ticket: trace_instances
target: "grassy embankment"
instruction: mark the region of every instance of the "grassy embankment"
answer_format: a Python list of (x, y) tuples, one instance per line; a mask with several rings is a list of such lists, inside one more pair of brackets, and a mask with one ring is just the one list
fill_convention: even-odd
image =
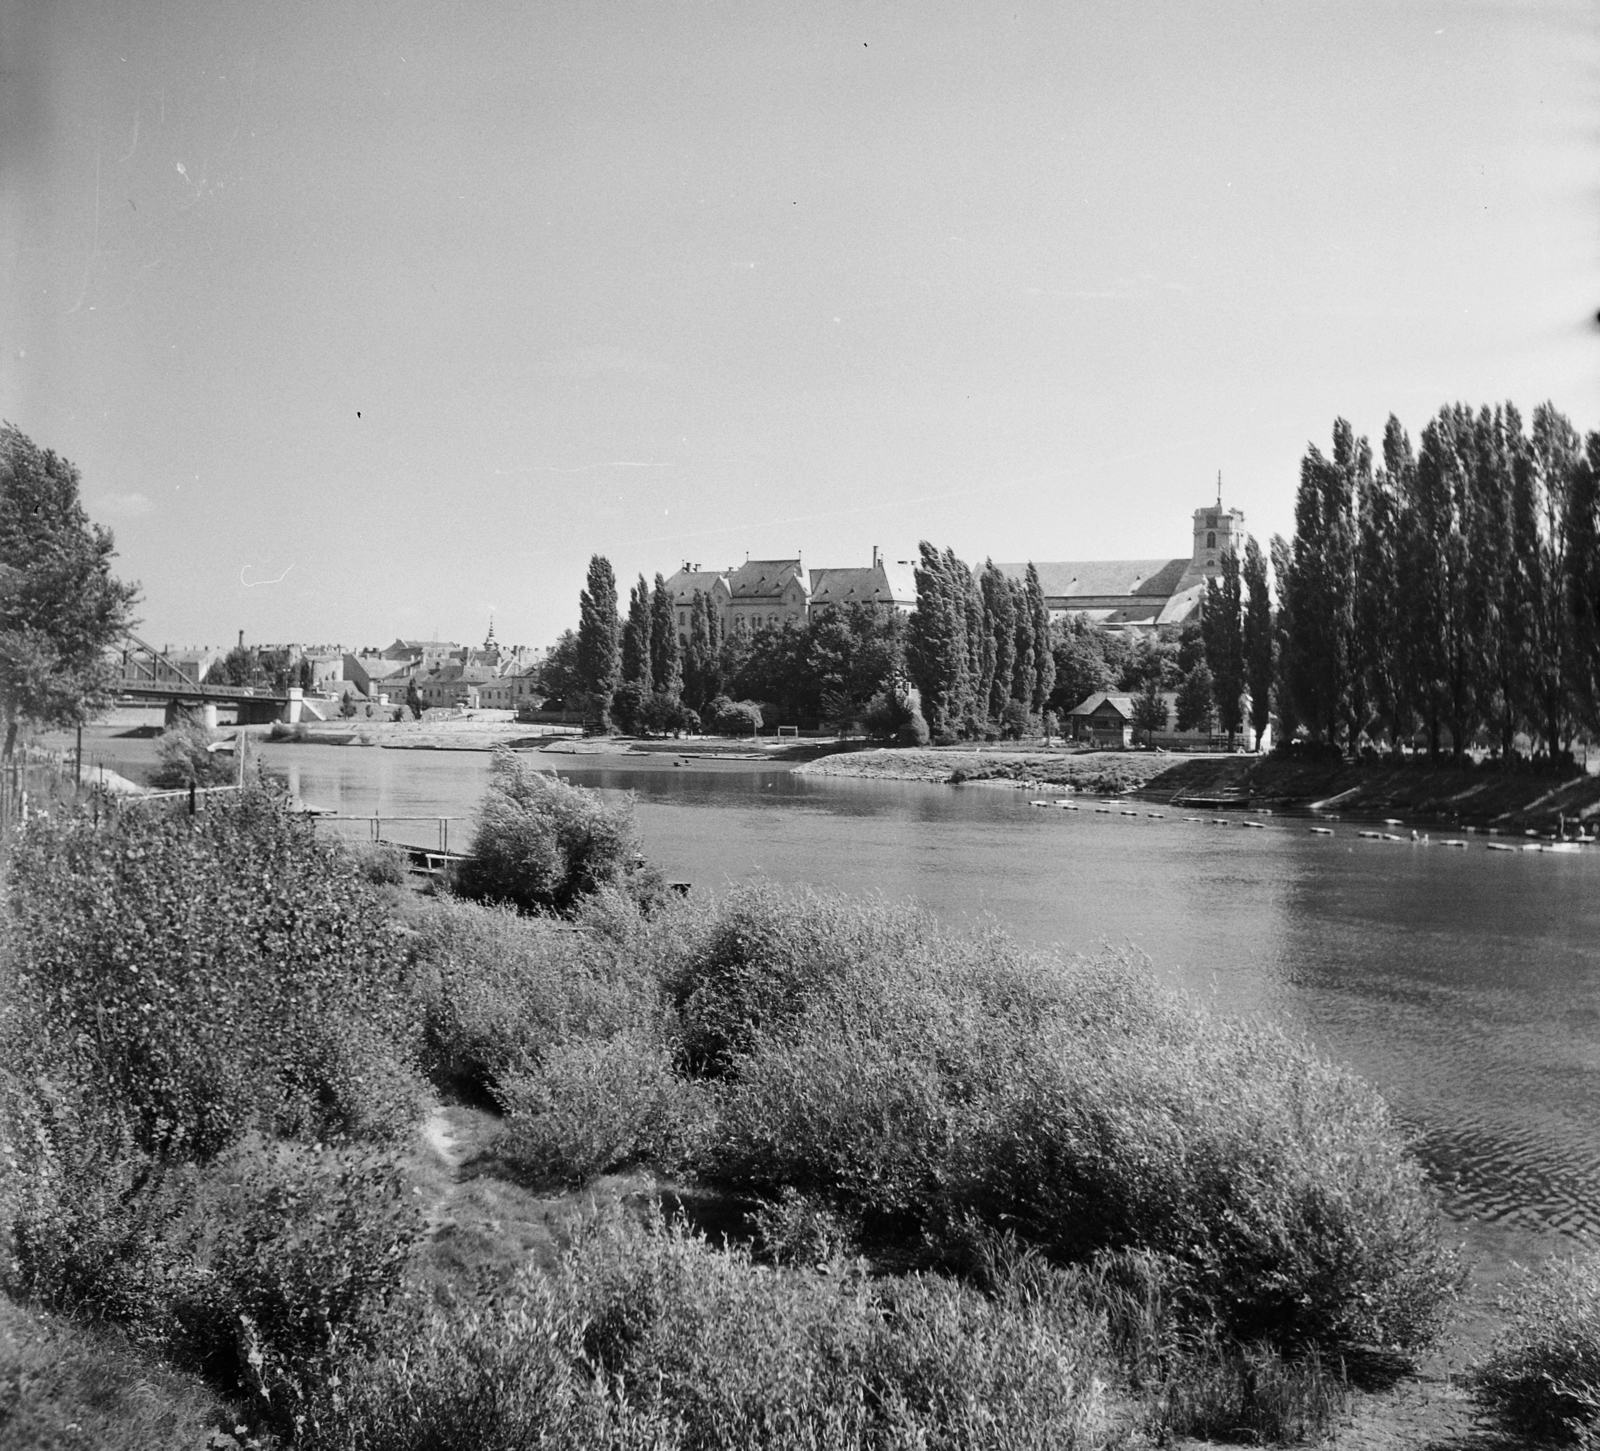
[(827, 755), (796, 768), (802, 773), (866, 779), (911, 780), (956, 784), (987, 781), (1015, 783), (1020, 786), (1070, 787), (1076, 790), (1112, 793), (1137, 789), (1172, 764), (1170, 756), (1147, 752), (1086, 751), (1070, 750), (1048, 751), (1021, 746), (990, 745), (979, 747), (882, 748)]
[[(413, 897), (385, 857), (352, 857), (258, 795), (194, 818), (153, 809), (31, 826), (10, 866), (0, 1087), (4, 1288), (17, 1304), (111, 1329), (148, 1359), (149, 1384), (181, 1372), (193, 1416), (218, 1403), (253, 1435), (305, 1447), (720, 1446), (1106, 1446), (1182, 1434), (1288, 1436), (1324, 1428), (1345, 1392), (1332, 1368), (1354, 1345), (1418, 1350), (1436, 1333), (1459, 1277), (1425, 1181), (1379, 1098), (1347, 1073), (1270, 1028), (1224, 1021), (1158, 989), (1137, 963), (1030, 955), (999, 936), (952, 937), (915, 909), (762, 889), (692, 904), (662, 899), (655, 874), (638, 869), (627, 815), (502, 759), (480, 846), (487, 870), (467, 887), (566, 915)], [(30, 1378), (31, 1332), (7, 1342), (0, 1416), (25, 1427), (76, 1392)], [(655, 1175), (696, 1218), (670, 1222), (648, 1206), (605, 1208)], [(466, 1198), (491, 1211), (472, 1241), (451, 1229)], [(577, 1191), (597, 1207), (563, 1228), (552, 1208)], [(469, 1165), (451, 1130), (490, 1125)], [(733, 1230), (725, 1248), (694, 1224)]]
[(1378, 762), (1301, 762), (1285, 758), (1232, 756), (1181, 760), (1147, 781), (1147, 789), (1170, 798), (1244, 796), (1258, 804), (1307, 807), (1316, 802), (1343, 813), (1404, 814), (1410, 818), (1518, 830), (1525, 828), (1552, 829), (1563, 814), (1568, 824), (1600, 816), (1600, 776), (1581, 775), (1564, 777), (1532, 771), (1438, 764), (1415, 758), (1398, 765)]

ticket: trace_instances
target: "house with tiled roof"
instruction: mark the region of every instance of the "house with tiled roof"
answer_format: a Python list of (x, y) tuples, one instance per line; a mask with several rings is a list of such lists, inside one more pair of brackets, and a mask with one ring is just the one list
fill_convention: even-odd
[(1066, 718), (1067, 730), (1075, 740), (1100, 746), (1127, 747), (1132, 744), (1133, 705), (1131, 695), (1117, 693), (1097, 692), (1069, 711)]
[(671, 595), (680, 643), (688, 643), (694, 594), (698, 592), (706, 594), (710, 600), (719, 625), (725, 625), (727, 609), (731, 596), (727, 577), (730, 571), (706, 571), (698, 564), (686, 563), (665, 582)]
[[(1152, 629), (1160, 625), (1181, 624), (1199, 611), (1207, 580), (1220, 575), (1222, 555), (1230, 549), (1243, 553), (1245, 538), (1243, 511), (1224, 508), (1219, 504), (1194, 511), (1192, 554), (1187, 557), (1114, 561), (1037, 562), (1035, 566), (1052, 618), (1082, 616), (1094, 624), (1123, 629)], [(1000, 569), (1019, 583), (1026, 577), (1026, 564), (1001, 564)]]
[(892, 563), (880, 557), (874, 547), (872, 564), (868, 566), (810, 570), (809, 611), (813, 617), (854, 605), (868, 605), (880, 610), (910, 613), (916, 606), (915, 570), (908, 562)]
[(803, 623), (807, 614), (809, 592), (807, 579), (800, 558), (775, 560), (750, 560), (727, 574), (729, 601), (727, 607), (728, 626), (732, 633), (751, 633), (764, 626), (776, 628), (787, 622)]

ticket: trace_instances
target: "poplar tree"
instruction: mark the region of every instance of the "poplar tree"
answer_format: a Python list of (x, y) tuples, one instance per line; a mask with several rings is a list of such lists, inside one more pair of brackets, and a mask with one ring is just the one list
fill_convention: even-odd
[(1336, 746), (1354, 714), (1357, 697), (1352, 676), (1355, 597), (1355, 505), (1358, 481), (1370, 474), (1370, 450), (1365, 439), (1357, 440), (1347, 420), (1335, 420), (1331, 460), (1310, 444), (1302, 461), (1296, 504), (1296, 531), (1287, 575), (1288, 628), (1293, 646), (1287, 661), (1287, 684), (1294, 697), (1296, 712), (1317, 736)]
[(1236, 551), (1229, 549), (1220, 557), (1221, 578), (1208, 579), (1202, 621), (1206, 660), (1211, 673), (1218, 721), (1227, 734), (1230, 748), (1243, 722), (1242, 697), (1245, 686), (1245, 659), (1243, 639), (1242, 590), (1239, 560)]
[(1567, 607), (1572, 632), (1571, 657), (1573, 684), (1583, 721), (1591, 731), (1600, 731), (1600, 432), (1588, 434), (1585, 454), (1576, 461), (1566, 504), (1567, 573)]
[(1403, 654), (1405, 594), (1401, 574), (1402, 509), (1400, 492), (1405, 477), (1412, 468), (1410, 444), (1398, 420), (1390, 414), (1383, 439), (1384, 466), (1361, 489), (1358, 504), (1358, 567), (1362, 580), (1357, 612), (1357, 668), (1363, 672), (1368, 702), (1376, 720), (1398, 754), (1403, 736), (1409, 735), (1413, 716)]
[(630, 588), (629, 609), (621, 640), (621, 679), (624, 684), (637, 685), (648, 691), (651, 685), (650, 638), (650, 590), (642, 573), (636, 585)]
[[(1571, 612), (1571, 579), (1575, 566), (1569, 529), (1583, 461), (1582, 442), (1568, 420), (1547, 403), (1534, 408), (1530, 438), (1517, 463), (1515, 549), (1526, 571), (1525, 660), (1529, 712), (1553, 758), (1563, 749), (1569, 737), (1580, 634)], [(1594, 568), (1592, 555), (1586, 567)]]
[(968, 584), (972, 573), (948, 548), (942, 555), (930, 542), (919, 543), (920, 562), (915, 572), (917, 604), (908, 625), (907, 664), (922, 696), (922, 710), (934, 740), (946, 742), (957, 739), (967, 718), (971, 681), (967, 612)]
[(717, 673), (717, 619), (710, 600), (704, 591), (696, 589), (692, 597), (688, 642), (684, 654), (683, 670), (685, 700), (698, 711), (703, 710), (705, 703), (720, 693), (720, 680)]
[(683, 681), (681, 649), (675, 623), (673, 596), (663, 576), (657, 572), (650, 602), (650, 671), (652, 688), (657, 693), (676, 698), (681, 694)]
[(597, 554), (591, 557), (585, 589), (580, 592), (580, 620), (577, 640), (579, 678), (584, 694), (589, 697), (590, 723), (603, 734), (611, 731), (611, 698), (618, 684), (620, 669), (619, 626), (615, 577), (609, 560)]
[(1292, 595), (1290, 584), (1294, 547), (1280, 535), (1274, 535), (1269, 545), (1272, 570), (1278, 594), (1278, 605), (1274, 617), (1273, 635), (1276, 660), (1275, 677), (1275, 702), (1283, 743), (1287, 744), (1295, 738), (1300, 722), (1295, 696), (1289, 683), (1297, 667)]
[(1010, 696), (1017, 645), (1016, 603), (1012, 583), (990, 560), (986, 560), (981, 580), (987, 634), (986, 675), (981, 687), (988, 719), (998, 723)]
[(1266, 560), (1254, 536), (1247, 538), (1242, 573), (1242, 585), (1245, 597), (1241, 636), (1244, 681), (1250, 696), (1250, 723), (1259, 749), (1270, 718), (1275, 664), (1274, 634)]
[(1012, 610), (1015, 626), (1012, 672), (1008, 690), (1009, 698), (1026, 706), (1030, 704), (1036, 672), (1036, 653), (1041, 648), (1047, 648), (1047, 643), (1036, 639), (1034, 618), (1028, 604), (1025, 581), (1009, 580), (1009, 585), (1012, 596)]
[(988, 724), (987, 707), (987, 691), (984, 687), (985, 658), (988, 652), (989, 641), (985, 618), (984, 602), (977, 573), (960, 561), (956, 561), (962, 577), (963, 610), (967, 634), (967, 676), (962, 710), (963, 733), (968, 739), (984, 736)]
[(1030, 714), (1037, 716), (1043, 711), (1054, 689), (1055, 673), (1053, 654), (1051, 647), (1051, 624), (1048, 607), (1037, 570), (1030, 560), (1026, 570), (1026, 597), (1034, 644), (1033, 675), (1031, 683)]
[(1477, 715), (1496, 729), (1504, 758), (1512, 755), (1516, 729), (1527, 712), (1529, 627), (1527, 555), (1517, 540), (1515, 488), (1516, 459), (1525, 452), (1520, 415), (1508, 404), (1504, 410), (1483, 408), (1473, 420), (1469, 453), (1469, 505), (1466, 522), (1470, 577), (1468, 592), (1470, 626), (1477, 677)]

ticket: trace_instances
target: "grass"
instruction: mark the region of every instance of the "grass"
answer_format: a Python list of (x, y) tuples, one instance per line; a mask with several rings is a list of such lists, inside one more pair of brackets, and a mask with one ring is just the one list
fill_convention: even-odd
[(1554, 1258), (1536, 1270), (1527, 1271), (1504, 1303), (1510, 1321), (1472, 1377), (1475, 1396), (1506, 1428), (1514, 1433), (1586, 1445), (1600, 1444), (1600, 1251), (1589, 1248), (1568, 1257)]

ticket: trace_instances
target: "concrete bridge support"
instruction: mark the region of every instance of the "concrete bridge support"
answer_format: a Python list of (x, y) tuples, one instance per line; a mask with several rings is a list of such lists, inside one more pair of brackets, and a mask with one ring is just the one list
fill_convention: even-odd
[(182, 722), (196, 723), (209, 731), (216, 731), (218, 722), (218, 711), (215, 703), (186, 701), (173, 699), (168, 701), (164, 714), (164, 728), (169, 729)]

